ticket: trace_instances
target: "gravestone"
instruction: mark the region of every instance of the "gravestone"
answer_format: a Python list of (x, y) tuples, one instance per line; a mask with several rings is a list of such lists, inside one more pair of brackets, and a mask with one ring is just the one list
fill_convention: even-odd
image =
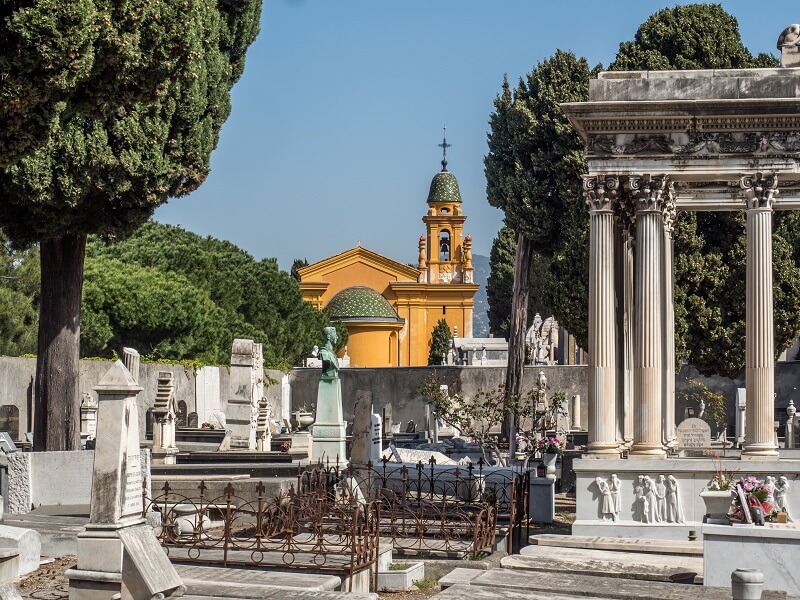
[(392, 433), (392, 406), (390, 402), (383, 407), (383, 434), (386, 439), (390, 438)]
[(177, 426), (182, 427), (187, 427), (188, 421), (187, 409), (187, 405), (185, 401), (180, 400), (177, 405), (178, 406), (177, 415)]
[(124, 347), (122, 354), (122, 362), (131, 374), (135, 382), (139, 383), (140, 365), (140, 355), (138, 351), (132, 348), (128, 348)]
[(182, 595), (186, 589), (156, 538), (153, 529), (143, 518), (143, 481), (139, 443), (139, 424), (136, 397), (142, 389), (121, 361), (117, 361), (104, 376), (96, 388), (99, 398), (98, 425), (93, 470), (90, 518), (85, 530), (78, 535), (77, 566), (67, 570), (70, 600), (94, 600), (98, 598), (162, 598)]
[(202, 422), (211, 422), (211, 415), (216, 411), (221, 410), (220, 384), (220, 367), (206, 366), (196, 371), (195, 380), (195, 405), (198, 416), (198, 420)]
[(689, 418), (681, 422), (676, 428), (677, 436), (677, 446), (679, 450), (698, 451), (702, 451), (711, 448), (711, 430), (710, 425), (703, 420), (698, 418)]
[(416, 431), (416, 426), (415, 421), (411, 420), (407, 422), (406, 426), (405, 433), (415, 433)]
[(17, 406), (13, 405), (2, 405), (0, 408), (0, 431), (6, 431), (14, 440), (19, 439), (19, 410)]
[[(19, 451), (9, 433), (5, 431), (0, 431), (0, 450), (4, 454), (8, 454), (13, 453)], [(2, 515), (2, 502), (0, 502), (0, 518)]]
[(199, 420), (197, 412), (189, 413), (187, 421), (189, 428), (194, 429), (199, 428)]
[(372, 412), (372, 391), (358, 390), (356, 393), (356, 399), (354, 405), (353, 435), (352, 442), (350, 460), (354, 468), (363, 468), (371, 458), (371, 452), (372, 424), (371, 420)]
[(382, 449), (383, 438), (382, 435), (383, 431), (382, 426), (382, 419), (380, 415), (376, 414), (371, 414), (371, 437), (369, 451), (369, 459), (373, 465), (378, 465), (381, 459), (383, 447)]
[(264, 394), (263, 375), (263, 349), (261, 344), (248, 339), (235, 339), (232, 346), (229, 382), (226, 410), (226, 428), (231, 431), (231, 446), (235, 448), (255, 450), (257, 443), (257, 427), (259, 404)]

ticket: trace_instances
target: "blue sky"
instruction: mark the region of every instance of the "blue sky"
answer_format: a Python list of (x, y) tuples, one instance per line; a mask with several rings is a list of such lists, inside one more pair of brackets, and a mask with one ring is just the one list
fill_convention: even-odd
[[(233, 92), (233, 109), (212, 159), (212, 172), (202, 187), (185, 198), (173, 199), (156, 212), (155, 219), (233, 242), (258, 258), (276, 257), (285, 270), (296, 257), (314, 262), (347, 249), (358, 243), (402, 262), (415, 262), (430, 178), (440, 169), (442, 126), (447, 125), (449, 170), (459, 179), (467, 220), (464, 232), (472, 234), (475, 253), (488, 254), (503, 214), (487, 204), (483, 168), (488, 118), (505, 73), (513, 82), (559, 48), (587, 57), (591, 65), (613, 61), (619, 42), (631, 39), (640, 23), (657, 10), (675, 4), (640, 0), (542, 2), (527, 0), (265, 0), (260, 35), (249, 51), (245, 72)], [(800, 18), (797, 0), (761, 2), (740, 0), (721, 3), (739, 20), (743, 41), (752, 52), (773, 52), (779, 32)]]

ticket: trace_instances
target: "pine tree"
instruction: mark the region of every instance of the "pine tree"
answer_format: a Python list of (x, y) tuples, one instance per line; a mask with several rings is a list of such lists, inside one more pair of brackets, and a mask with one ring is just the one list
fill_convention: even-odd
[[(218, 140), (220, 128), (230, 112), (230, 89), (242, 74), (246, 50), (258, 32), (261, 1), (188, 0), (180, 3), (139, 0), (122, 4), (112, 3), (96, 43), (94, 68), (71, 96), (89, 95), (85, 102), (77, 102), (52, 125), (47, 143), (0, 172), (0, 225), (16, 245), (39, 241), (41, 262), (41, 293), (37, 361), (34, 440), (34, 450), (66, 450), (79, 448), (79, 395), (78, 370), (81, 293), (87, 233), (124, 237), (149, 218), (155, 208), (172, 196), (185, 195), (199, 186), (208, 174), (210, 155)], [(140, 62), (158, 64), (163, 55), (166, 74), (153, 88), (149, 73), (136, 68)], [(139, 86), (156, 91), (148, 99), (125, 91)], [(94, 90), (103, 90), (113, 81), (121, 94), (94, 94)]]
[(451, 346), (451, 331), (445, 319), (440, 319), (433, 331), (428, 361), (428, 365), (440, 365), (444, 364), (448, 352)]

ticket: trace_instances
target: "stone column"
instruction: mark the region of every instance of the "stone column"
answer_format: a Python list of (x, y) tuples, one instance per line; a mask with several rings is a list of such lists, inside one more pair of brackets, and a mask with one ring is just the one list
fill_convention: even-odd
[(774, 357), (772, 281), (772, 201), (778, 193), (776, 176), (758, 174), (754, 176), (746, 176), (739, 180), (746, 203), (747, 256), (746, 261), (746, 416), (745, 439), (742, 458), (759, 458), (777, 456), (773, 425), (774, 417)]
[(663, 377), (663, 350), (662, 333), (664, 324), (662, 319), (663, 275), (662, 247), (663, 243), (663, 196), (668, 184), (666, 178), (644, 177), (629, 177), (626, 187), (634, 202), (636, 213), (636, 251), (634, 361), (634, 442), (630, 452), (631, 457), (653, 458), (665, 456), (662, 441)]
[(619, 184), (618, 178), (585, 176), (583, 185), (590, 216), (589, 299), (588, 330), (589, 376), (588, 395), (588, 456), (599, 458), (615, 458), (620, 455), (616, 438), (616, 354), (614, 268), (614, 217), (612, 204), (617, 195)]
[(663, 310), (662, 317), (664, 325), (663, 346), (663, 442), (665, 446), (675, 447), (677, 440), (675, 413), (675, 349), (674, 296), (674, 245), (672, 233), (676, 212), (675, 202), (672, 193), (664, 193), (664, 199), (663, 218), (664, 222), (663, 237), (663, 300), (662, 304)]

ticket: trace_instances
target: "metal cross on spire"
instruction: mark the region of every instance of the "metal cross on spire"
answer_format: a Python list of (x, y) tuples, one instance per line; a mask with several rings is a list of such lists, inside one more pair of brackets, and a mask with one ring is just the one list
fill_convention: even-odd
[(443, 158), (441, 162), (442, 166), (442, 172), (447, 171), (447, 167), (446, 152), (447, 148), (451, 147), (453, 145), (446, 143), (446, 127), (443, 127), (443, 142), (437, 146), (443, 148)]

